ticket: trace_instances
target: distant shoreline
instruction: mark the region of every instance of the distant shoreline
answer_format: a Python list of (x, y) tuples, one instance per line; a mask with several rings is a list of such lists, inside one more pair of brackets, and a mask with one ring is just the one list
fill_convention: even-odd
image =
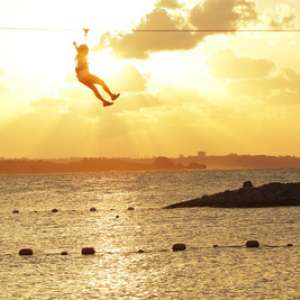
[(175, 165), (169, 158), (163, 157), (157, 157), (153, 163), (149, 164), (126, 161), (118, 159), (98, 158), (84, 158), (77, 161), (62, 163), (44, 160), (0, 160), (0, 175), (15, 175), (38, 174), (60, 174), (89, 173), (112, 172), (134, 172), (157, 171), (168, 171), (191, 170), (201, 170), (206, 169), (206, 166), (193, 163), (186, 166), (180, 165)]
[(267, 169), (300, 168), (300, 158), (289, 156), (244, 155), (230, 154), (226, 156), (207, 156), (202, 154), (197, 156), (182, 156), (175, 158), (170, 158), (162, 156), (149, 158), (107, 158), (103, 157), (93, 158), (46, 159), (0, 159), (0, 175), (42, 174), (86, 173), (109, 172), (133, 172), (156, 171), (202, 170), (244, 170)]

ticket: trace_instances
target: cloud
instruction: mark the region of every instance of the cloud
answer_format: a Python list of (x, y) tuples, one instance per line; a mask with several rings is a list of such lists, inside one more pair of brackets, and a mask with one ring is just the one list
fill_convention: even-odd
[(0, 92), (6, 92), (10, 90), (10, 88), (0, 82)]
[(25, 113), (14, 119), (11, 122), (0, 128), (0, 132), (2, 139), (2, 150), (4, 156), (13, 157), (56, 157), (69, 154), (71, 156), (75, 156), (85, 149), (85, 143), (92, 135), (89, 130), (90, 128), (85, 120), (76, 115), (64, 114), (60, 114), (54, 110), (40, 110), (37, 112)]
[(300, 104), (300, 93), (294, 92), (292, 92), (288, 90), (280, 90), (275, 93), (272, 94), (268, 99), (268, 103), (272, 104), (281, 105), (287, 105)]
[(289, 68), (278, 70), (277, 73), (267, 78), (249, 79), (237, 80), (231, 81), (228, 85), (228, 89), (229, 93), (235, 95), (258, 96), (265, 101), (276, 104), (283, 103), (287, 104), (296, 103), (300, 103), (300, 74)]
[(259, 79), (241, 80), (235, 81), (231, 81), (228, 85), (228, 91), (232, 94), (241, 95), (258, 96), (263, 95), (267, 95), (271, 93), (271, 91), (283, 89), (287, 86), (287, 80), (283, 78), (275, 77), (276, 78)]
[[(126, 112), (136, 112), (138, 115), (141, 110), (161, 105), (160, 103), (153, 95), (146, 93), (132, 93), (123, 95), (114, 106), (107, 108), (103, 108), (100, 101), (96, 99), (92, 99), (92, 101), (80, 101), (80, 98), (75, 101), (68, 101), (60, 99), (42, 98), (36, 101), (32, 101), (28, 107), (24, 109), (22, 113), (6, 122), (2, 122), (0, 128), (2, 155), (8, 157), (43, 157), (100, 156), (105, 155), (110, 156), (117, 155), (121, 155), (122, 151), (126, 148), (125, 144), (129, 147), (128, 137), (141, 129), (138, 125), (141, 124), (138, 120), (127, 116)], [(130, 151), (125, 153), (130, 156)], [(159, 108), (153, 108), (154, 112)], [(18, 147), (21, 143), (22, 147)]]
[(276, 69), (275, 63), (266, 59), (255, 59), (247, 57), (239, 57), (230, 50), (226, 50), (224, 51), (218, 52), (211, 55), (209, 60), (207, 64), (210, 68), (212, 76), (224, 78), (238, 79), (247, 78), (258, 78), (267, 76)]
[(257, 21), (257, 16), (256, 5), (254, 1), (240, 0), (204, 0), (203, 2), (198, 4), (191, 11), (190, 20), (192, 25), (197, 28), (202, 29), (225, 29), (235, 30), (242, 26), (248, 25), (249, 22)]
[(160, 100), (165, 104), (169, 104), (169, 105), (173, 104), (175, 105), (194, 102), (201, 103), (205, 102), (206, 100), (200, 96), (197, 90), (192, 88), (182, 87), (167, 86), (163, 88), (156, 94), (157, 99)]
[(108, 81), (114, 86), (118, 87), (118, 91), (125, 92), (134, 92), (145, 91), (147, 87), (147, 80), (137, 69), (134, 65), (131, 65), (127, 64), (116, 74), (114, 74), (108, 78)]
[(239, 56), (230, 50), (226, 50), (212, 54), (207, 62), (211, 75), (218, 78), (227, 79), (226, 86), (230, 95), (238, 96), (255, 97), (254, 99), (270, 103), (271, 104), (289, 104), (300, 103), (300, 74), (289, 68), (278, 68), (274, 62), (267, 59), (260, 59), (242, 56)]
[[(156, 96), (146, 92), (139, 92), (135, 93), (127, 93), (121, 94), (120, 98), (115, 102), (113, 106), (109, 107), (109, 112), (119, 114), (125, 111), (137, 111), (144, 108), (154, 107), (158, 107), (163, 105), (164, 103), (156, 97)], [(100, 102), (96, 99), (88, 105), (84, 113), (89, 116), (97, 117), (103, 114), (103, 108)], [(71, 111), (73, 112), (73, 108)]]
[(288, 88), (295, 91), (300, 91), (300, 74), (294, 71), (293, 69), (289, 68), (285, 68), (283, 69), (282, 70), (282, 76), (286, 78), (289, 83), (289, 87)]
[[(191, 153), (195, 149), (204, 148), (208, 151), (214, 151), (237, 152), (259, 151), (262, 145), (268, 150), (278, 143), (278, 135), (274, 136), (271, 132), (280, 132), (284, 138), (285, 142), (292, 142), (294, 137), (293, 127), (299, 126), (298, 114), (297, 110), (290, 110), (285, 106), (279, 108), (261, 103), (248, 105), (224, 106), (214, 106), (204, 99), (194, 89), (167, 86), (155, 95), (144, 92), (126, 93), (111, 107), (103, 108), (100, 102), (94, 99), (87, 101), (77, 99), (73, 101), (68, 101), (61, 99), (42, 98), (37, 101), (32, 101), (28, 110), (25, 109), (21, 115), (10, 120), (9, 124), (3, 122), (0, 127), (1, 145), (2, 155), (6, 157), (61, 157), (84, 156), (136, 156), (140, 153), (146, 156), (162, 154), (175, 155), (182, 153)], [(282, 80), (281, 84), (285, 87), (295, 88), (300, 75), (290, 69), (286, 69), (276, 76)], [(284, 96), (283, 90), (272, 92), (274, 102)], [(282, 123), (290, 119), (294, 126), (288, 125), (291, 130), (286, 133)], [(65, 103), (69, 103), (69, 110), (65, 113), (60, 113), (60, 108)], [(290, 95), (290, 102), (297, 91), (288, 90), (285, 95)], [(272, 147), (267, 145), (272, 140)], [(263, 132), (260, 128), (267, 128)]]
[[(156, 108), (164, 106), (177, 106), (181, 107), (187, 103), (203, 104), (207, 100), (203, 98), (196, 89), (185, 87), (176, 87), (171, 85), (164, 87), (157, 93), (153, 94), (141, 89), (133, 92), (127, 92), (120, 89), (121, 83), (116, 82), (115, 85), (121, 93), (121, 97), (117, 100), (113, 106), (109, 107), (108, 111), (119, 114), (125, 111), (137, 111), (146, 108)], [(37, 101), (31, 102), (31, 107), (42, 109), (43, 108), (51, 109), (51, 107), (63, 112), (67, 111), (73, 114), (95, 118), (103, 114), (103, 108), (101, 103), (88, 88), (79, 85), (77, 88), (70, 88), (65, 91), (64, 94), (67, 99), (72, 99), (72, 101), (68, 101), (64, 100), (43, 98)], [(132, 69), (130, 65), (124, 68)], [(102, 96), (105, 96), (104, 91)]]
[(156, 7), (161, 8), (174, 9), (178, 9), (182, 7), (182, 5), (176, 0), (159, 0), (156, 5)]
[[(161, 32), (134, 32), (126, 34), (120, 34), (116, 36), (112, 36), (109, 34), (104, 34), (101, 39), (98, 49), (104, 49), (107, 45), (112, 48), (115, 55), (123, 58), (130, 59), (134, 58), (141, 59), (145, 59), (149, 57), (150, 53), (169, 50), (183, 50), (192, 48), (196, 46), (197, 42), (191, 33)], [(175, 30), (187, 27), (181, 17), (176, 17), (169, 14), (165, 9), (155, 8), (153, 11), (145, 16), (134, 30), (158, 30), (160, 29)]]
[(237, 29), (241, 26), (244, 26), (257, 19), (257, 14), (254, 0), (247, 1), (245, 0), (205, 0), (190, 10), (187, 9), (182, 6), (180, 12), (172, 13), (165, 8), (179, 8), (178, 1), (159, 1), (153, 11), (148, 14), (141, 19), (139, 24), (134, 29), (135, 31), (128, 33), (122, 33), (115, 35), (108, 33), (102, 35), (99, 45), (93, 50), (101, 50), (107, 47), (112, 48), (114, 54), (119, 57), (129, 59), (133, 58), (142, 59), (147, 59), (151, 53), (162, 51), (182, 50), (186, 50), (194, 48), (206, 37), (210, 35), (216, 34), (216, 32), (137, 32), (140, 30), (168, 30), (195, 29)]
[(78, 81), (76, 77), (75, 72), (70, 72), (65, 76), (64, 81), (68, 83), (73, 83)]
[(262, 14), (261, 18), (262, 22), (266, 24), (269, 27), (276, 29), (289, 29), (296, 28), (296, 24), (297, 16), (293, 9), (288, 6), (289, 5), (281, 4), (277, 4), (273, 10), (267, 10)]
[[(0, 82), (0, 92), (6, 92), (10, 90), (9, 87), (8, 87)], [(5, 73), (4, 70), (0, 69), (0, 76), (1, 78), (4, 74)]]
[(40, 99), (35, 101), (30, 102), (30, 108), (41, 109), (41, 108), (54, 109), (66, 107), (70, 106), (70, 102), (65, 100), (63, 100), (44, 97)]
[[(120, 70), (108, 76), (104, 80), (109, 86), (113, 86), (117, 87), (119, 91), (126, 92), (132, 92), (145, 91), (147, 87), (147, 76), (141, 74), (135, 66), (131, 64), (127, 64), (122, 66)], [(64, 80), (65, 82), (70, 83), (79, 83), (74, 73), (68, 73)], [(101, 89), (100, 85), (99, 87), (100, 91)]]

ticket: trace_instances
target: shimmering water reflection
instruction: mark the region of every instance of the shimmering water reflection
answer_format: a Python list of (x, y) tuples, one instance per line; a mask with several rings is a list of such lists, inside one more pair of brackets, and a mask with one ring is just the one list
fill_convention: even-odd
[[(163, 210), (159, 208), (178, 201), (199, 197), (203, 194), (238, 188), (244, 180), (252, 180), (256, 185), (278, 180), (282, 182), (299, 181), (300, 170), (282, 170), (262, 171), (238, 171), (147, 173), (125, 173), (23, 176), (5, 176), (0, 178), (1, 229), (0, 262), (1, 299), (295, 299), (300, 298), (300, 233), (300, 208), (289, 207), (256, 209), (231, 209), (201, 208), (170, 210)], [(34, 255), (29, 257), (18, 256), (18, 250), (28, 247), (34, 249)], [(97, 254), (89, 256), (81, 256), (81, 248), (91, 246), (95, 248)], [(245, 248), (245, 242), (250, 239), (256, 239), (261, 243), (261, 248)], [(188, 248), (183, 252), (172, 252), (173, 243), (184, 243)], [(20, 214), (12, 214), (13, 209), (18, 209)], [(52, 213), (52, 208), (58, 208), (58, 213)], [(133, 206), (135, 210), (127, 211), (128, 206)], [(95, 207), (97, 211), (91, 212), (90, 207)], [(68, 255), (59, 255), (64, 250)], [(290, 242), (294, 247), (286, 247)]]

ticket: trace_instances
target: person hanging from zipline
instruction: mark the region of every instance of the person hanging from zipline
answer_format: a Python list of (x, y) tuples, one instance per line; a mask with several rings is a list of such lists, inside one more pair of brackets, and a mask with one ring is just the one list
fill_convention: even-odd
[(103, 106), (105, 107), (113, 105), (113, 102), (110, 102), (104, 99), (99, 92), (95, 84), (101, 85), (104, 91), (110, 95), (112, 101), (116, 100), (120, 95), (120, 93), (116, 94), (112, 93), (104, 81), (98, 77), (94, 75), (89, 72), (88, 60), (87, 55), (88, 57), (89, 50), (88, 46), (84, 44), (77, 46), (77, 42), (73, 42), (74, 47), (75, 46), (77, 53), (75, 60), (75, 65), (76, 63), (75, 69), (76, 75), (78, 79), (81, 83), (85, 85), (92, 90), (97, 98), (103, 102)]

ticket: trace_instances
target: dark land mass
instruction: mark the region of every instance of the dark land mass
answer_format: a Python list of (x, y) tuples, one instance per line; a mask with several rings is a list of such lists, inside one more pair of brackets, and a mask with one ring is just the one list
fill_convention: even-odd
[[(197, 163), (201, 165), (206, 165), (208, 169), (257, 169), (292, 168), (300, 168), (300, 157), (292, 156), (279, 156), (257, 155), (245, 155), (231, 154), (223, 156), (206, 155), (206, 152), (199, 152), (198, 155), (192, 156), (182, 156), (170, 159), (176, 164), (187, 165), (191, 163)], [(152, 163), (156, 158), (142, 158), (138, 159), (127, 159), (128, 161), (144, 163)]]
[(35, 160), (25, 159), (8, 159), (0, 158), (0, 174), (27, 174), (50, 173), (69, 173), (92, 172), (130, 171), (163, 171), (186, 170), (223, 169), (257, 169), (292, 168), (300, 168), (300, 158), (293, 156), (239, 155), (235, 154), (231, 154), (224, 156), (208, 156), (203, 151), (194, 156), (186, 156), (180, 155), (180, 157), (170, 158), (162, 156), (149, 158), (104, 158), (106, 157), (90, 158), (46, 159)]
[(214, 194), (209, 196), (205, 195), (200, 198), (195, 199), (178, 203), (163, 208), (211, 207), (230, 208), (254, 208), (267, 207), (290, 206), (300, 206), (300, 183), (276, 183), (276, 182), (267, 184), (257, 187), (253, 187), (251, 182), (245, 182), (243, 188), (231, 191), (228, 190), (224, 192)]
[(98, 158), (89, 158), (77, 159), (74, 161), (62, 162), (58, 162), (46, 160), (10, 159), (12, 160), (0, 159), (0, 174), (29, 174), (62, 173), (88, 173), (120, 171), (164, 171), (205, 169), (206, 165), (201, 165), (197, 163), (191, 163), (185, 166), (181, 164), (176, 165), (172, 160), (166, 157), (157, 157), (152, 164), (146, 164), (129, 161), (125, 161), (120, 159)]

